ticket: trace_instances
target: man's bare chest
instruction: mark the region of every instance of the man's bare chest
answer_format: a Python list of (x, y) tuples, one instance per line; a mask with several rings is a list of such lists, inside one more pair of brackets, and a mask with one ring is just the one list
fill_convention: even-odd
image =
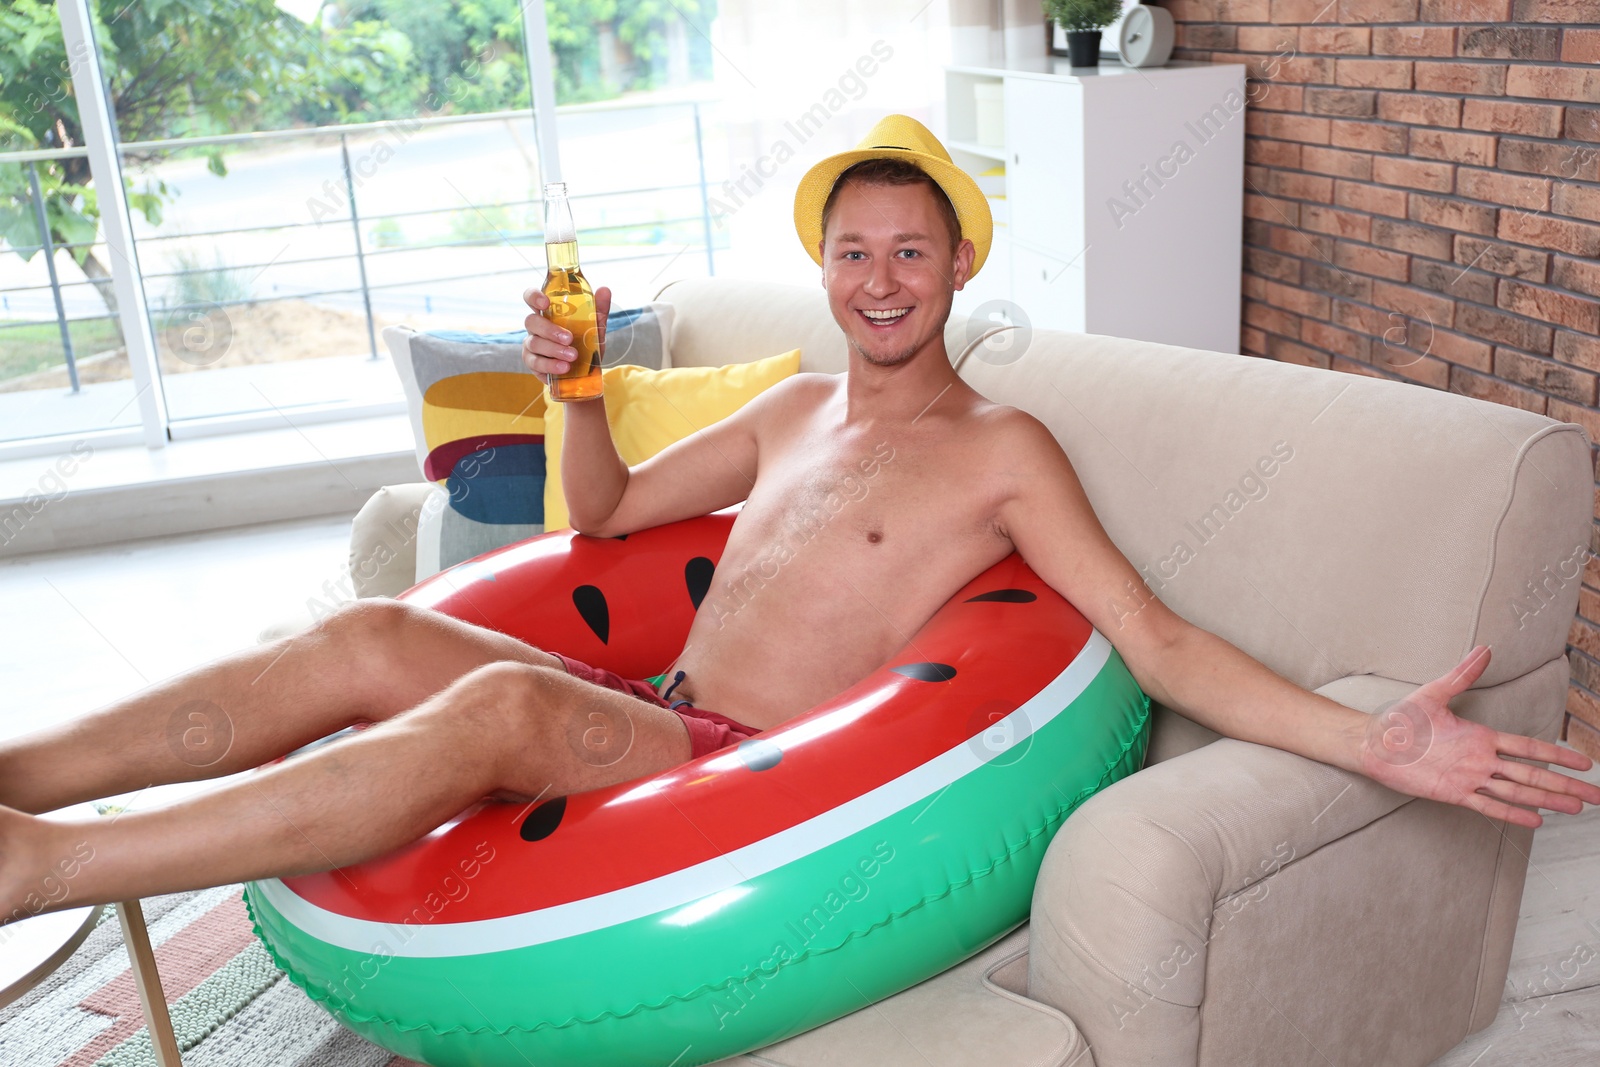
[(985, 498), (982, 480), (971, 476), (943, 450), (888, 437), (830, 440), (815, 437), (763, 466), (745, 507), (742, 523), (767, 544), (795, 549), (812, 546), (857, 558), (892, 569), (898, 561), (961, 547), (974, 540), (995, 539), (992, 503)]

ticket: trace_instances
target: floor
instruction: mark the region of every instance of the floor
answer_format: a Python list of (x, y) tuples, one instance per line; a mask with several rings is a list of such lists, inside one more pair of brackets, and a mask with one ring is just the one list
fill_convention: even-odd
[[(144, 685), (253, 642), (261, 628), (304, 609), (306, 600), (342, 576), (349, 535), (348, 515), (273, 524), (0, 560), (0, 619), (6, 619), (0, 661), (0, 739), (96, 706)], [(1535, 838), (1505, 1000), (1496, 1022), (1436, 1062), (1435, 1067), (1520, 1067), (1531, 1062), (1556, 1067), (1600, 1062), (1600, 808), (1575, 816), (1550, 816)], [(140, 807), (172, 794), (150, 791), (127, 800)], [(1600, 782), (1600, 769), (1586, 776)]]
[[(1495, 1021), (1437, 1061), (1433, 1067), (1578, 1067), (1600, 1063), (1600, 808), (1591, 807), (1577, 816), (1549, 815), (1535, 836), (1504, 999)], [(1600, 783), (1599, 766), (1580, 777)]]

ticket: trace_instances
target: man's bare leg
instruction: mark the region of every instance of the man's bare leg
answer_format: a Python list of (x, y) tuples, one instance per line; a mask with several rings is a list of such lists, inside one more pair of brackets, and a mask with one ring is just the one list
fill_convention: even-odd
[(221, 658), (199, 669), (155, 685), (83, 717), (0, 744), (0, 804), (32, 814), (165, 783), (213, 778), (252, 768), (361, 720), (381, 721), (417, 705), (476, 668), (492, 662), (507, 661), (559, 668), (559, 659), (512, 638), (397, 601), (373, 599), (349, 604), (307, 632)]
[[(592, 789), (658, 772), (689, 759), (689, 737), (679, 717), (663, 708), (571, 677), (560, 669), (499, 662), (473, 671), (415, 708), (355, 735), (166, 808), (133, 812), (111, 819), (57, 823), (0, 807), (0, 923), (35, 912), (346, 866), (390, 851), (419, 837), (487, 794), (528, 801)], [(66, 890), (41, 894), (43, 884)]]

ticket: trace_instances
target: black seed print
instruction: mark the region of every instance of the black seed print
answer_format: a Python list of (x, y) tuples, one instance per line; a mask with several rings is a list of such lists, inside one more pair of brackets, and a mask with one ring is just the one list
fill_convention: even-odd
[(520, 836), (525, 841), (533, 842), (541, 840), (551, 835), (558, 827), (564, 815), (566, 804), (566, 796), (561, 796), (544, 802), (535, 807), (524, 820), (520, 829)]
[(965, 603), (986, 602), (1013, 603), (1029, 603), (1037, 600), (1036, 594), (1030, 591), (1021, 589), (997, 589), (969, 598)]
[(609, 611), (605, 596), (598, 587), (591, 585), (582, 585), (574, 589), (572, 595), (573, 602), (583, 619), (603, 644), (607, 644), (609, 636)]
[(956, 669), (949, 665), (931, 662), (919, 662), (893, 667), (892, 671), (910, 679), (927, 682), (942, 682), (952, 680), (957, 674)]
[(688, 561), (685, 567), (685, 581), (688, 592), (694, 607), (698, 609), (710, 588), (714, 573), (715, 565), (708, 557), (698, 556)]

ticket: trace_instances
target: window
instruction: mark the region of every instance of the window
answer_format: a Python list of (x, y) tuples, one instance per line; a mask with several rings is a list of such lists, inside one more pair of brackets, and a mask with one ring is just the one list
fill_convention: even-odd
[(14, 0), (0, 19), (0, 441), (60, 434), (123, 431), (123, 437), (137, 436), (141, 414), (121, 338), (112, 273), (114, 261), (100, 231), (88, 156), (83, 141), (62, 30), (54, 5), (33, 0)]
[[(147, 441), (401, 410), (400, 392), (381, 337), (386, 324), (501, 332), (521, 327), (523, 289), (543, 282), (541, 182), (559, 176), (572, 192), (587, 274), (626, 307), (645, 302), (672, 279), (716, 273), (815, 285), (816, 269), (793, 236), (792, 189), (814, 160), (852, 146), (886, 111), (906, 112), (942, 132), (942, 66), (949, 61), (950, 27), (940, 5), (910, 11), (838, 0), (795, 6), (744, 0), (473, 0), (277, 0), (210, 0), (130, 5), (124, 0), (9, 0), (0, 17), (0, 455), (43, 450), (51, 437), (97, 434), (97, 443)], [(104, 70), (104, 101), (81, 100), (97, 63)], [(545, 85), (553, 95), (555, 121), (536, 121)], [(53, 255), (45, 255), (37, 216), (42, 209)]]
[[(561, 169), (573, 192), (587, 258), (626, 304), (646, 301), (666, 278), (714, 270), (705, 152), (712, 137), (705, 115), (715, 1), (553, 0), (545, 5), (549, 47), (530, 56), (523, 37), (531, 15), (518, 0), (382, 0), (322, 6), (314, 0), (214, 0), (162, 6), (86, 0), (13, 0), (0, 18), (0, 443), (87, 433), (150, 441), (295, 419), (343, 417), (401, 408), (400, 390), (380, 334), (389, 323), (501, 332), (521, 326), (523, 288), (543, 282), (541, 178)], [(542, 159), (531, 100), (541, 77), (555, 84), (558, 133)], [(78, 108), (95, 63), (102, 67), (107, 107)], [(120, 171), (125, 192), (121, 205), (106, 194)]]

